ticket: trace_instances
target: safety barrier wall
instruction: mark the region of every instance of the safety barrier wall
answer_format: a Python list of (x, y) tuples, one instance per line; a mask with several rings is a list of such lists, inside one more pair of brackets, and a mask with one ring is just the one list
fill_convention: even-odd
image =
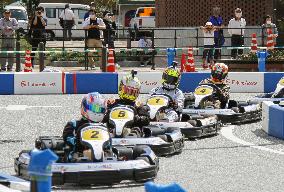
[[(0, 94), (4, 95), (7, 94), (82, 94), (94, 91), (97, 91), (104, 94), (115, 94), (118, 90), (118, 84), (121, 78), (126, 73), (79, 73), (81, 72), (67, 73), (56, 72), (52, 73), (48, 72), (35, 73), (37, 72), (29, 73), (21, 73), (6, 73), (0, 74)], [(254, 93), (273, 92), (280, 78), (284, 76), (284, 73), (271, 73), (249, 72), (230, 72), (226, 81), (230, 85), (232, 93)], [(199, 82), (204, 79), (210, 77), (210, 73), (204, 73), (201, 72), (197, 73), (183, 73), (181, 77), (181, 81), (179, 86), (182, 91), (187, 92), (193, 91), (197, 87)], [(142, 85), (141, 93), (147, 93), (152, 89), (160, 85), (161, 85), (162, 72), (139, 72), (137, 76), (140, 80)]]
[(269, 101), (265, 101), (264, 103), (263, 101), (262, 114), (263, 122), (262, 120), (263, 125), (262, 128), (267, 134), (284, 140), (284, 107), (279, 106), (278, 104), (274, 104), (273, 102)]

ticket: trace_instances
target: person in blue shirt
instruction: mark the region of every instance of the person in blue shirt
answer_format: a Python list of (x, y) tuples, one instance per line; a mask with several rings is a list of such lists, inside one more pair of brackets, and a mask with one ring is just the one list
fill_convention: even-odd
[(95, 5), (95, 2), (91, 2), (89, 6), (90, 6), (90, 10), (87, 11), (84, 16), (84, 22), (90, 15), (90, 13), (93, 8), (94, 10)]
[[(223, 22), (223, 18), (220, 15), (220, 8), (219, 6), (215, 6), (214, 8), (213, 6), (213, 15), (209, 17), (209, 22), (211, 22), (216, 30), (215, 29), (214, 36), (214, 47), (217, 48), (221, 48), (225, 41), (223, 33), (223, 29), (222, 29), (224, 26)], [(214, 60), (220, 59), (221, 57), (221, 49), (215, 49), (214, 58)]]

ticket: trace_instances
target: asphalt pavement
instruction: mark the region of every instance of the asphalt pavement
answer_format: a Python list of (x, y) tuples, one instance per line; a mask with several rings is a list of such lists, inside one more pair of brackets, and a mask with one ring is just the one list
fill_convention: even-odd
[[(188, 191), (198, 192), (211, 191), (236, 191), (279, 192), (283, 191), (284, 185), (284, 141), (267, 136), (261, 129), (261, 122), (244, 125), (223, 127), (221, 132), (217, 136), (191, 141), (186, 141), (184, 150), (181, 154), (170, 157), (164, 157), (160, 158), (160, 168), (157, 179), (154, 182), (161, 184), (168, 184), (173, 182), (177, 182)], [(80, 117), (80, 101), (83, 95), (35, 95), (31, 96), (21, 95), (14, 95), (10, 96), (1, 96), (0, 105), (1, 128), (0, 133), (1, 137), (0, 142), (0, 171), (4, 173), (14, 174), (13, 160), (22, 149), (31, 149), (34, 145), (34, 141), (38, 136), (47, 135), (61, 135), (65, 123), (71, 119)], [(126, 182), (120, 185), (96, 187), (81, 187), (72, 185), (68, 185), (54, 188), (54, 191), (117, 191), (140, 192), (144, 191), (143, 185)], [(246, 100), (255, 94), (245, 94), (232, 94), (232, 98), (239, 100)], [(142, 94), (141, 99), (146, 97)]]

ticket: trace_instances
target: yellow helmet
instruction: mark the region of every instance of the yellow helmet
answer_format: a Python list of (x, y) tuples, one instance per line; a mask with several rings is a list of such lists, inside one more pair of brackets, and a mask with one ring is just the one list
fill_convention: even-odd
[(166, 68), (164, 72), (163, 71), (162, 80), (162, 84), (165, 89), (172, 90), (177, 88), (179, 84), (181, 75), (179, 69), (178, 70), (175, 66), (171, 66), (171, 67)]
[(135, 74), (132, 74), (124, 76), (123, 77), (120, 82), (119, 86), (118, 91), (119, 98), (124, 100), (135, 101), (138, 97), (140, 92), (141, 86), (141, 84), (138, 78), (133, 75)]

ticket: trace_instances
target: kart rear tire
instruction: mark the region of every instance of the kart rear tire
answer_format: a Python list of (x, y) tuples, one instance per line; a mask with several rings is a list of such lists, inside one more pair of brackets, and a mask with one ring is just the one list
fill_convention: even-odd
[(166, 133), (173, 133), (175, 131), (179, 132), (180, 130), (180, 128), (176, 127), (169, 127), (166, 129)]
[(133, 152), (133, 159), (135, 159), (141, 156), (141, 154), (145, 153), (145, 149), (147, 148), (151, 148), (149, 146), (145, 145), (136, 145), (135, 147), (134, 145)]
[(168, 142), (168, 139), (166, 135), (157, 135), (157, 137), (158, 137), (167, 142)]
[(117, 158), (123, 157), (127, 157), (128, 160), (135, 159), (133, 156), (133, 150), (131, 148), (123, 147), (116, 147), (116, 151), (114, 153), (119, 157)]
[(194, 127), (198, 126), (197, 125), (197, 121), (195, 120), (189, 120), (188, 123), (189, 123)]

